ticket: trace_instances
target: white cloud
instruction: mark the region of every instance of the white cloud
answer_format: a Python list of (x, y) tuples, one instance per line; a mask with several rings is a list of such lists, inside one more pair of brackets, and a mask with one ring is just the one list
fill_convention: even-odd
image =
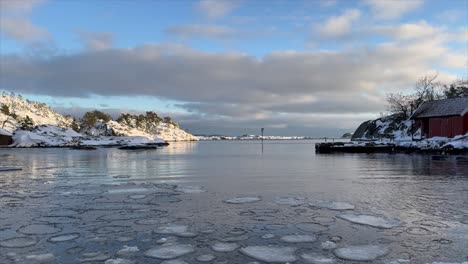
[(50, 36), (46, 29), (35, 25), (28, 19), (23, 17), (0, 17), (0, 31), (3, 35), (7, 37), (15, 40), (19, 42), (26, 43), (40, 40), (46, 38)]
[(172, 35), (183, 38), (215, 38), (220, 39), (232, 37), (236, 34), (236, 30), (229, 27), (216, 25), (206, 24), (190, 24), (188, 25), (179, 25), (170, 27), (166, 29), (166, 33)]
[(407, 23), (398, 25), (382, 26), (378, 26), (372, 27), (371, 31), (375, 33), (391, 36), (397, 39), (408, 39), (425, 38), (433, 36), (439, 36), (443, 30), (439, 28), (434, 27), (425, 21), (421, 21), (416, 23)]
[(342, 15), (338, 16), (334, 16), (330, 18), (322, 24), (316, 26), (321, 35), (329, 37), (341, 37), (346, 35), (351, 32), (353, 22), (359, 19), (361, 15), (360, 11), (356, 9), (350, 9), (345, 11)]
[(320, 2), (320, 6), (323, 7), (327, 7), (325, 8), (336, 6), (338, 2), (337, 0), (321, 0)]
[(385, 20), (392, 19), (396, 19), (403, 15), (420, 7), (424, 4), (424, 0), (363, 0), (364, 4), (368, 5), (371, 8), (374, 18), (379, 19)]
[(40, 0), (0, 0), (0, 32), (4, 37), (9, 38), (21, 43), (25, 43), (29, 44), (33, 42), (37, 42), (51, 37), (49, 33), (45, 28), (36, 25), (31, 21), (30, 16), (31, 10), (44, 1)]
[(32, 11), (32, 9), (43, 2), (43, 0), (1, 0), (0, 3), (0, 13), (4, 13), (8, 12), (9, 13), (28, 13)]
[(83, 32), (79, 32), (79, 36), (86, 49), (97, 51), (112, 48), (113, 44), (114, 38), (113, 34), (108, 32), (87, 32), (81, 31)]
[(220, 18), (225, 16), (231, 12), (236, 8), (239, 6), (240, 2), (239, 0), (200, 0), (196, 5), (196, 9), (203, 15), (208, 18), (213, 19)]

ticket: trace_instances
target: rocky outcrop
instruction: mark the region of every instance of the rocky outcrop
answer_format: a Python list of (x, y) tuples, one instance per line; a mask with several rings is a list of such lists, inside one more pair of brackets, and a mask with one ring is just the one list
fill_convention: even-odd
[(352, 136), (351, 140), (367, 140), (392, 139), (398, 140), (411, 139), (412, 135), (415, 137), (419, 137), (420, 133), (419, 129), (412, 125), (412, 121), (401, 117), (400, 115), (390, 115), (390, 116), (379, 118), (375, 120), (371, 120), (363, 122), (356, 130)]

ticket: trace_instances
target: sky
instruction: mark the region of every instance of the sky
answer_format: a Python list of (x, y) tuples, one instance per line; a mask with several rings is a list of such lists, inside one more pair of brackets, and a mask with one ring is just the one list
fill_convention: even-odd
[(59, 112), (79, 116), (90, 110), (98, 109), (116, 116), (121, 112), (138, 113), (154, 110), (162, 116), (170, 115), (185, 129), (194, 134), (223, 134), (227, 135), (256, 134), (264, 126), (266, 135), (336, 136), (353, 131), (363, 121), (376, 118), (387, 111), (385, 99), (388, 93), (411, 91), (416, 81), (424, 75), (438, 74), (438, 80), (445, 83), (468, 76), (468, 0), (342, 0), (264, 0), (157, 0), (98, 0), (0, 0), (0, 89), (21, 94), (28, 99), (47, 103)]

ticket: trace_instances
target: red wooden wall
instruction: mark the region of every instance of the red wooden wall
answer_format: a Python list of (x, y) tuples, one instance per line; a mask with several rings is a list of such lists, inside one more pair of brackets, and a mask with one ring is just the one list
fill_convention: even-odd
[(457, 135), (461, 135), (464, 134), (464, 118), (460, 116), (452, 116), (454, 117), (436, 118), (431, 118), (429, 121), (429, 133), (428, 137), (453, 137)]
[[(429, 132), (427, 136), (428, 138), (435, 137), (453, 137), (459, 135), (463, 135), (468, 133), (468, 114), (465, 114), (463, 117), (459, 116), (447, 117), (433, 118), (429, 118)], [(419, 119), (414, 123), (421, 128), (422, 133), (424, 133), (424, 123), (422, 119)]]

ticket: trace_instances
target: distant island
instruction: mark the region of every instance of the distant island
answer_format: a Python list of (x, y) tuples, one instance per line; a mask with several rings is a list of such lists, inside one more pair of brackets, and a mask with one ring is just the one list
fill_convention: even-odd
[[(55, 147), (78, 146), (109, 146), (161, 144), (172, 141), (195, 141), (199, 139), (181, 129), (170, 117), (159, 117), (156, 113), (151, 111), (138, 115), (123, 113), (114, 121), (107, 113), (95, 110), (85, 113), (83, 117), (78, 119), (69, 115), (63, 115), (53, 110), (46, 104), (25, 99), (20, 95), (10, 94), (3, 92), (0, 98), (0, 137), (4, 138), (1, 143), (14, 147)], [(8, 142), (8, 137), (11, 137), (11, 142)]]

